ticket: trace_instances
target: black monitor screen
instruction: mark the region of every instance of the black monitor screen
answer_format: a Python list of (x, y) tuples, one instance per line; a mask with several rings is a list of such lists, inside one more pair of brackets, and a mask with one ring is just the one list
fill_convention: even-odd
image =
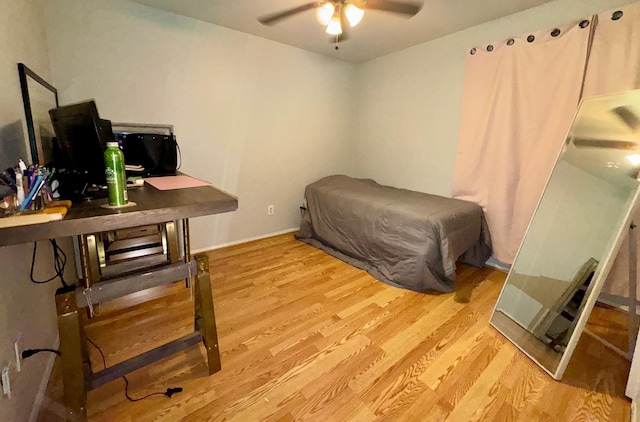
[(97, 108), (94, 101), (87, 101), (51, 109), (49, 112), (60, 150), (60, 158), (56, 166), (65, 170), (67, 174), (72, 173), (76, 183), (82, 183), (100, 185), (106, 185), (104, 160), (103, 155), (108, 140), (113, 139), (110, 121), (99, 119)]

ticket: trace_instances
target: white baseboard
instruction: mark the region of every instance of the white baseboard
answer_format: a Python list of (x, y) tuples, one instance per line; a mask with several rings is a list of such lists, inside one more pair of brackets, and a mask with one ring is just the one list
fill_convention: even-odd
[(276, 232), (253, 237), (225, 243), (191, 250), (192, 255), (193, 254), (213, 250), (236, 245), (253, 241), (267, 238), (283, 234), (290, 233), (294, 232), (299, 230), (299, 226), (294, 228), (292, 228)]
[[(46, 391), (57, 355), (53, 353), (49, 354), (45, 369), (43, 372), (42, 377), (34, 402), (31, 413), (29, 417), (29, 422), (35, 422), (37, 419), (43, 403)], [(57, 337), (55, 342), (52, 348), (55, 350), (59, 350), (59, 337)]]
[(636, 402), (635, 401), (632, 401), (630, 411), (630, 422), (640, 422), (638, 418), (638, 411)]

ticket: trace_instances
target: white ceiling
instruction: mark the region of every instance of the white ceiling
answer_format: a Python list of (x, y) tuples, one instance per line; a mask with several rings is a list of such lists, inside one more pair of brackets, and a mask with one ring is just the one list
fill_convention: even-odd
[(339, 44), (340, 49), (336, 51), (324, 29), (315, 19), (314, 11), (310, 10), (281, 21), (273, 26), (265, 26), (256, 21), (259, 17), (305, 4), (312, 0), (131, 0), (138, 3), (265, 38), (324, 55), (355, 63), (360, 63), (379, 57), (511, 14), (546, 3), (552, 0), (403, 0), (423, 5), (422, 10), (410, 20), (398, 14), (370, 10), (365, 12), (364, 18), (358, 26), (350, 30), (350, 38)]

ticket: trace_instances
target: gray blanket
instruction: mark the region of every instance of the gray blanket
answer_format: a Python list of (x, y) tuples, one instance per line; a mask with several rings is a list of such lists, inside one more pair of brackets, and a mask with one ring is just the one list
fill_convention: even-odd
[(392, 285), (417, 291), (427, 291), (452, 292), (455, 278), (455, 262), (459, 258), (464, 262), (479, 267), (483, 265), (491, 254), (491, 241), (482, 209), (479, 205), (470, 202), (379, 185), (373, 180), (352, 178), (342, 175), (334, 175), (322, 179), (307, 186), (305, 192), (307, 206), (297, 238), (370, 273), (376, 278)]

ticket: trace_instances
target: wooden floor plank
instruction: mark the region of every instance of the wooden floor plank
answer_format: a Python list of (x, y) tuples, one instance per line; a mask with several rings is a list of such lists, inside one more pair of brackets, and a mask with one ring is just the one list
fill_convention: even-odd
[[(88, 410), (90, 421), (318, 421), (322, 422), (345, 421), (629, 421), (630, 401), (623, 396), (630, 364), (590, 336), (583, 335), (562, 381), (556, 382), (489, 325), (489, 319), (505, 279), (505, 273), (489, 268), (479, 269), (459, 264), (453, 294), (426, 294), (391, 287), (287, 234), (211, 251), (209, 257), (223, 370), (209, 377), (203, 346), (194, 347), (130, 374), (130, 395), (139, 396), (177, 386), (185, 389), (171, 398), (156, 396), (133, 404), (124, 397), (124, 380), (117, 379), (89, 393)], [(193, 326), (193, 302), (182, 282), (104, 303), (99, 316), (87, 321), (87, 335), (103, 349), (108, 366), (187, 333)], [(618, 311), (604, 308), (595, 312), (589, 324), (611, 343), (625, 345), (626, 328)], [(56, 362), (38, 421), (62, 421), (60, 370)], [(100, 354), (89, 348), (94, 370), (103, 369)]]
[(508, 367), (510, 362), (514, 357), (517, 351), (512, 348), (502, 348), (498, 352), (491, 360), (489, 364), (459, 402), (455, 404), (454, 410), (449, 415), (447, 420), (454, 421), (470, 421), (476, 416), (480, 416), (486, 411), (485, 407), (494, 400), (496, 392), (499, 388), (499, 381)]

